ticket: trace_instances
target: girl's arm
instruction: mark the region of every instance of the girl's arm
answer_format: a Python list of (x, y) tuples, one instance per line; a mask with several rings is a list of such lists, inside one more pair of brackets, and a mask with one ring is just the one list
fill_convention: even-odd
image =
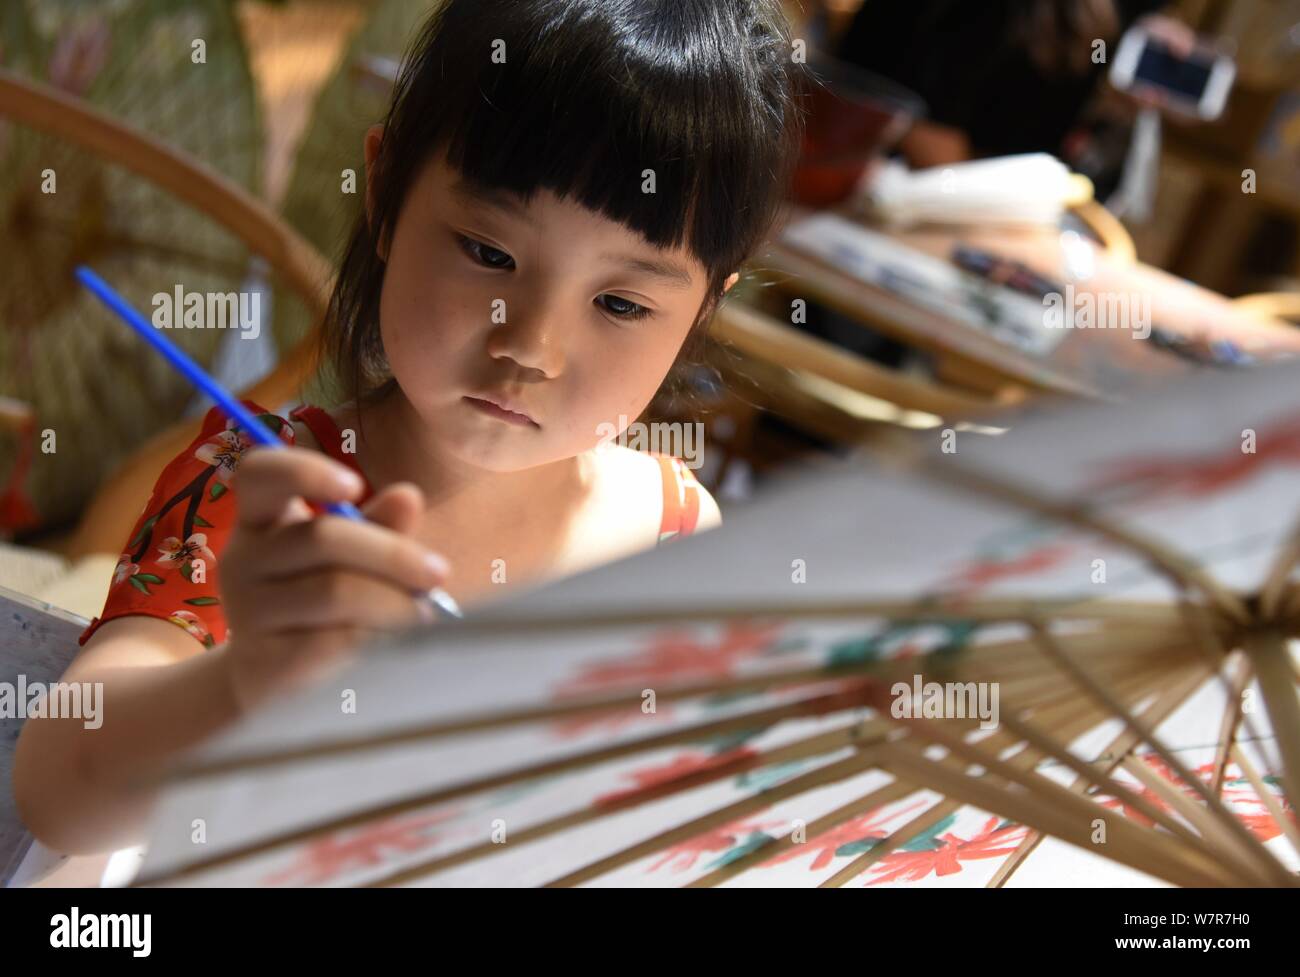
[(142, 842), (156, 779), (171, 758), (234, 721), (242, 711), (232, 691), (228, 667), (228, 645), (207, 650), (185, 631), (164, 620), (138, 615), (107, 621), (87, 642), (84, 650), (63, 675), (62, 682), (103, 683), (99, 696), (101, 725), (87, 729), (84, 718), (32, 718), (25, 723), (17, 746), (13, 778), (16, 801), (25, 824), (42, 843), (59, 851), (76, 854), (99, 852)]
[(352, 502), (362, 491), (361, 480), (336, 461), (301, 447), (280, 451), (253, 450), (242, 462), (230, 491), (235, 496), (237, 523), (221, 553), (220, 606), (229, 625), (226, 643), (207, 648), (204, 631), (138, 613), (102, 621), (62, 681), (102, 683), (100, 726), (88, 729), (80, 718), (34, 718), (25, 723), (15, 758), (14, 787), (21, 816), (35, 836), (55, 850), (76, 854), (97, 852), (141, 842), (158, 780), (173, 758), (266, 701), (300, 687), (347, 664), (367, 639), (433, 619), (425, 604), (411, 596), (446, 583), (447, 562), (409, 537), (424, 507), (417, 487), (400, 483), (388, 486), (361, 506), (369, 522), (358, 523), (331, 516), (314, 519), (304, 499)]

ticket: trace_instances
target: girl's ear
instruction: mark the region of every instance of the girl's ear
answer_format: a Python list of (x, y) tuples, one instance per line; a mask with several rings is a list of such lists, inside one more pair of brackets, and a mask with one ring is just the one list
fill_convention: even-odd
[(739, 276), (739, 272), (734, 272), (725, 280), (723, 290), (724, 293), (730, 290), (738, 280)]
[[(367, 130), (364, 140), (365, 173), (366, 187), (365, 202), (367, 221), (373, 226), (375, 203), (375, 175), (384, 129), (383, 124), (374, 124)], [(386, 249), (381, 233), (377, 246), (377, 254), (381, 261), (387, 261)]]

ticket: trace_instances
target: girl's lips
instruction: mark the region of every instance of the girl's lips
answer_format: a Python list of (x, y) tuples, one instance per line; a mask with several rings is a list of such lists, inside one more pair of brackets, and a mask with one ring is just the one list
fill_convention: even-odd
[(462, 398), (481, 412), (506, 422), (520, 426), (533, 427), (540, 427), (528, 415), (503, 408), (490, 401), (480, 398), (467, 396)]

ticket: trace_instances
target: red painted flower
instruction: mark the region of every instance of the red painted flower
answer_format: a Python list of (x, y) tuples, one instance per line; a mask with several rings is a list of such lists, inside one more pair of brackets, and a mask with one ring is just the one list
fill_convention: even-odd
[(408, 854), (430, 847), (440, 838), (439, 834), (431, 829), (456, 815), (452, 812), (382, 820), (359, 828), (330, 835), (304, 847), (289, 867), (264, 879), (262, 885), (321, 885), (353, 870), (383, 866), (393, 854)]
[(928, 802), (923, 799), (901, 809), (890, 812), (883, 809), (876, 809), (838, 825), (808, 840), (805, 844), (798, 844), (768, 860), (764, 865), (774, 865), (804, 857), (810, 851), (816, 851), (817, 855), (809, 866), (809, 871), (817, 871), (829, 865), (841, 847), (871, 839), (880, 840), (889, 835), (883, 826), (918, 808), (926, 806)]
[(758, 755), (754, 749), (743, 747), (717, 754), (686, 753), (676, 756), (668, 763), (631, 772), (625, 776), (635, 783), (635, 787), (609, 793), (596, 798), (592, 805), (598, 807), (615, 804), (651, 789), (694, 774), (729, 765)]
[(561, 686), (557, 693), (570, 696), (620, 689), (654, 688), (658, 685), (726, 679), (732, 677), (738, 664), (767, 652), (782, 627), (781, 623), (756, 625), (745, 622), (730, 621), (722, 638), (712, 641), (700, 641), (689, 631), (670, 629), (658, 633), (649, 641), (649, 646), (618, 662), (602, 662), (588, 666), (577, 678)]
[(643, 712), (639, 704), (593, 713), (585, 713), (552, 721), (549, 725), (550, 732), (557, 737), (566, 738), (578, 737), (601, 731), (612, 733), (638, 722), (650, 719), (665, 719), (672, 716), (672, 707), (667, 703), (657, 706), (655, 713), (649, 714)]
[(1300, 465), (1300, 417), (1283, 422), (1270, 430), (1258, 432), (1255, 453), (1249, 453), (1236, 446), (1212, 456), (1193, 456), (1154, 458), (1147, 455), (1117, 461), (1107, 466), (1095, 484), (1098, 489), (1108, 489), (1119, 483), (1141, 489), (1143, 499), (1177, 496), (1194, 499), (1214, 494), (1240, 483), (1268, 465)]
[[(1220, 794), (1226, 807), (1239, 817), (1261, 841), (1268, 841), (1281, 834), (1281, 828), (1264, 803), (1248, 782), (1235, 786), (1230, 782), (1243, 779), (1235, 764), (1230, 764), (1225, 772), (1227, 781)], [(1175, 774), (1167, 762), (1156, 753), (1136, 755), (1164, 779), (1198, 802), (1199, 798), (1194, 789)], [(1108, 798), (1100, 802), (1103, 807), (1119, 811), (1136, 822), (1148, 827), (1153, 824), (1151, 819), (1116, 798)], [(1131, 789), (1161, 811), (1168, 811), (1172, 809), (1160, 795), (1143, 786), (1134, 784)], [(1212, 782), (1218, 766), (1213, 760), (1196, 767), (1192, 773), (1208, 787)], [(1284, 813), (1294, 822), (1296, 818), (1295, 810), (1283, 794), (1277, 793), (1276, 797)]]
[(673, 872), (680, 874), (693, 868), (700, 857), (707, 854), (724, 853), (734, 848), (748, 837), (784, 823), (779, 821), (759, 822), (737, 821), (702, 834), (664, 850), (660, 858), (647, 869), (647, 874), (669, 866)]
[(942, 835), (936, 848), (919, 851), (896, 851), (885, 856), (872, 869), (881, 873), (866, 884), (873, 885), (899, 880), (921, 881), (932, 873), (938, 876), (952, 875), (962, 870), (961, 862), (978, 859), (994, 858), (1013, 853), (1025, 836), (1026, 828), (1020, 825), (1011, 825), (997, 829), (1000, 819), (996, 816), (988, 819), (981, 832), (966, 840), (951, 832)]
[(968, 597), (996, 583), (1015, 578), (1035, 575), (1059, 566), (1072, 551), (1071, 547), (1059, 544), (1049, 544), (1013, 557), (1001, 558), (988, 558), (972, 561), (952, 576), (944, 589), (951, 589), (956, 597)]

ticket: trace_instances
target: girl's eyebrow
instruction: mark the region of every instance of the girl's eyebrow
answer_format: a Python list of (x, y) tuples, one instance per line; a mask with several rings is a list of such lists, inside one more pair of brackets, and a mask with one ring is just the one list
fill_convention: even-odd
[(462, 176), (450, 184), (450, 193), (465, 206), (479, 205), (486, 206), (506, 213), (532, 226), (536, 226), (537, 220), (527, 209), (517, 195), (503, 189), (489, 187)]
[[(517, 195), (507, 190), (485, 186), (463, 175), (450, 185), (450, 191), (462, 204), (487, 206), (509, 214), (526, 223), (535, 227), (538, 221), (527, 209)], [(599, 259), (607, 263), (616, 263), (627, 270), (648, 275), (661, 281), (665, 287), (683, 290), (692, 288), (694, 280), (690, 272), (679, 264), (668, 261), (658, 261), (632, 255), (605, 253)]]
[(645, 274), (660, 280), (665, 287), (677, 289), (689, 289), (693, 284), (693, 279), (690, 273), (680, 265), (671, 262), (650, 260), (630, 255), (607, 253), (600, 256), (600, 260), (609, 263), (616, 263), (628, 270)]

